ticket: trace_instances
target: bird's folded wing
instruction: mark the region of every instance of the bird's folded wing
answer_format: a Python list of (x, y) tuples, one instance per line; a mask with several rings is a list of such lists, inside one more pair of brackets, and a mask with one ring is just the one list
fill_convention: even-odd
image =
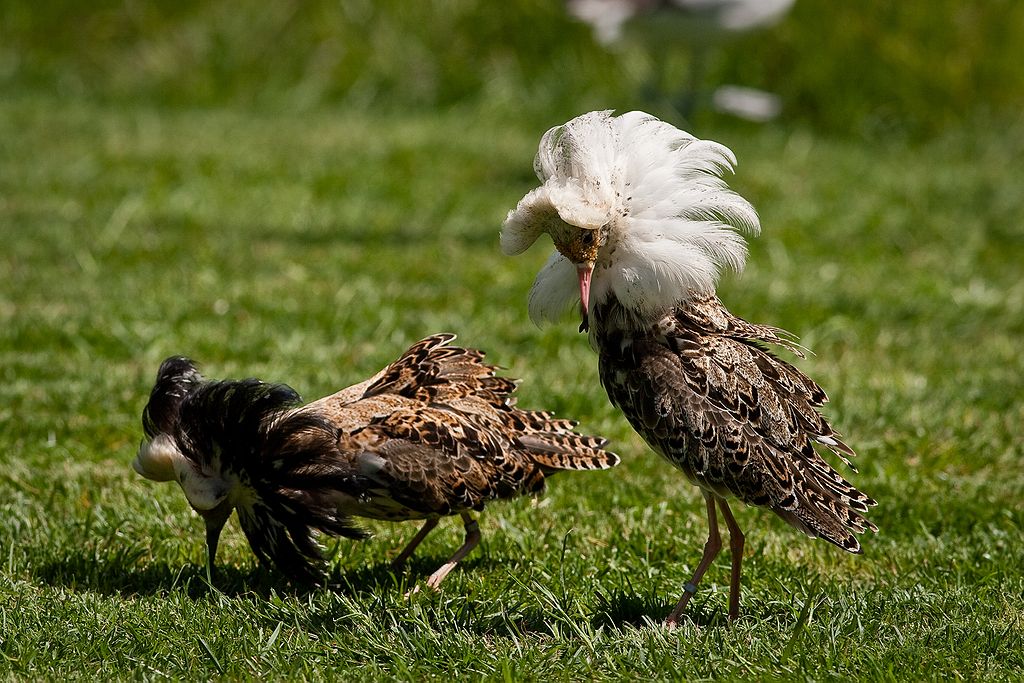
[(785, 508), (794, 504), (796, 493), (806, 488), (860, 510), (873, 503), (844, 479), (814, 450), (813, 441), (819, 441), (834, 451), (842, 444), (813, 405), (813, 399), (799, 372), (757, 346), (726, 337), (710, 337), (673, 340), (674, 350), (652, 340), (634, 342), (635, 367), (625, 374), (625, 382), (609, 381), (612, 397), (649, 442), (693, 477), (714, 491), (731, 494), (751, 504)]
[(441, 407), (400, 408), (359, 430), (341, 435), (339, 445), (341, 450), (352, 454), (356, 471), (372, 483), (373, 495), (387, 497), (404, 506), (422, 513), (446, 515), (458, 511), (482, 507), (485, 502), (498, 498), (506, 498), (543, 486), (543, 475), (539, 468), (510, 453), (508, 439), (490, 430), (479, 428), (464, 416), (457, 416)]

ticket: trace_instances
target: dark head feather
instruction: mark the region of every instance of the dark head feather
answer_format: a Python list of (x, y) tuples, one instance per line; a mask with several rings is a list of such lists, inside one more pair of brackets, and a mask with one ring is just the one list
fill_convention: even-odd
[(294, 410), (301, 403), (300, 395), (287, 385), (265, 383), (256, 379), (210, 381), (190, 392), (181, 403), (175, 436), (182, 453), (205, 469), (218, 470), (221, 478), (249, 489), (251, 494), (238, 496), (239, 520), (254, 552), (263, 563), (274, 566), (293, 579), (315, 582), (321, 574), (316, 565), (323, 559), (314, 531), (361, 540), (368, 535), (338, 511), (335, 494), (352, 487), (352, 475), (336, 457), (338, 438), (335, 427), (317, 415)]
[(151, 439), (161, 433), (172, 433), (177, 422), (181, 404), (191, 391), (202, 384), (204, 380), (193, 361), (185, 357), (173, 356), (163, 361), (157, 373), (157, 379), (142, 417), (145, 435)]
[(215, 455), (220, 456), (222, 472), (231, 471), (242, 473), (264, 450), (268, 429), (279, 415), (298, 405), (301, 400), (297, 392), (287, 385), (266, 383), (256, 379), (210, 381), (194, 389), (181, 403), (179, 408), (177, 437), (180, 446), (187, 456), (202, 464), (209, 464)]

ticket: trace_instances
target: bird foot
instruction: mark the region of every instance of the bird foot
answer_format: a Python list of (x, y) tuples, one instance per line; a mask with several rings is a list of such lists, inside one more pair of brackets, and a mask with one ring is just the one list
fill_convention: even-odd
[[(440, 593), (440, 585), (444, 578), (451, 569), (450, 567), (444, 574), (439, 577), (437, 576), (441, 573), (440, 569), (428, 578), (425, 584), (418, 584), (408, 591), (406, 593), (404, 597), (408, 599), (419, 593), (421, 589), (421, 585), (425, 585), (436, 593)], [(452, 568), (455, 567), (453, 563)]]
[(426, 584), (428, 587), (436, 591), (440, 591), (440, 585), (451, 571), (456, 567), (457, 563), (451, 561), (444, 564), (427, 579)]

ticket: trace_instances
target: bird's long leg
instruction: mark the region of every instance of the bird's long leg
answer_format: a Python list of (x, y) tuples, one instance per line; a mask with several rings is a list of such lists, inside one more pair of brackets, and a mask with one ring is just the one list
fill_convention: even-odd
[(471, 517), (469, 513), (463, 512), (461, 516), (464, 522), (466, 534), (463, 545), (452, 555), (450, 559), (430, 576), (426, 582), (427, 586), (436, 590), (445, 578), (466, 555), (476, 547), (481, 539), (481, 535), (477, 521)]
[(730, 547), (732, 564), (729, 607), (729, 617), (730, 621), (737, 619), (739, 614), (741, 565), (742, 563), (745, 538), (732, 514), (727, 502), (724, 498), (718, 498), (718, 503), (730, 534)]
[(666, 626), (674, 626), (685, 609), (688, 603), (693, 596), (702, 577), (721, 549), (722, 545), (718, 525), (714, 498), (713, 494), (701, 491), (705, 498), (709, 523), (709, 535), (705, 545), (703, 557), (697, 567), (691, 580), (684, 588), (684, 593), (674, 609), (664, 622)]
[(392, 568), (400, 568), (404, 563), (413, 553), (418, 546), (433, 529), (438, 525), (438, 518), (428, 518), (419, 531), (396, 558), (391, 563)]

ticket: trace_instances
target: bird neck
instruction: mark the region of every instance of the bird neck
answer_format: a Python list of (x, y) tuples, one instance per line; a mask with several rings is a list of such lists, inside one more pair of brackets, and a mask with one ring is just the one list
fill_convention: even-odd
[(654, 319), (650, 319), (637, 310), (626, 306), (614, 295), (609, 295), (599, 303), (593, 305), (589, 317), (591, 343), (602, 347), (613, 339), (633, 338), (647, 335), (655, 321), (664, 314), (657, 315)]

